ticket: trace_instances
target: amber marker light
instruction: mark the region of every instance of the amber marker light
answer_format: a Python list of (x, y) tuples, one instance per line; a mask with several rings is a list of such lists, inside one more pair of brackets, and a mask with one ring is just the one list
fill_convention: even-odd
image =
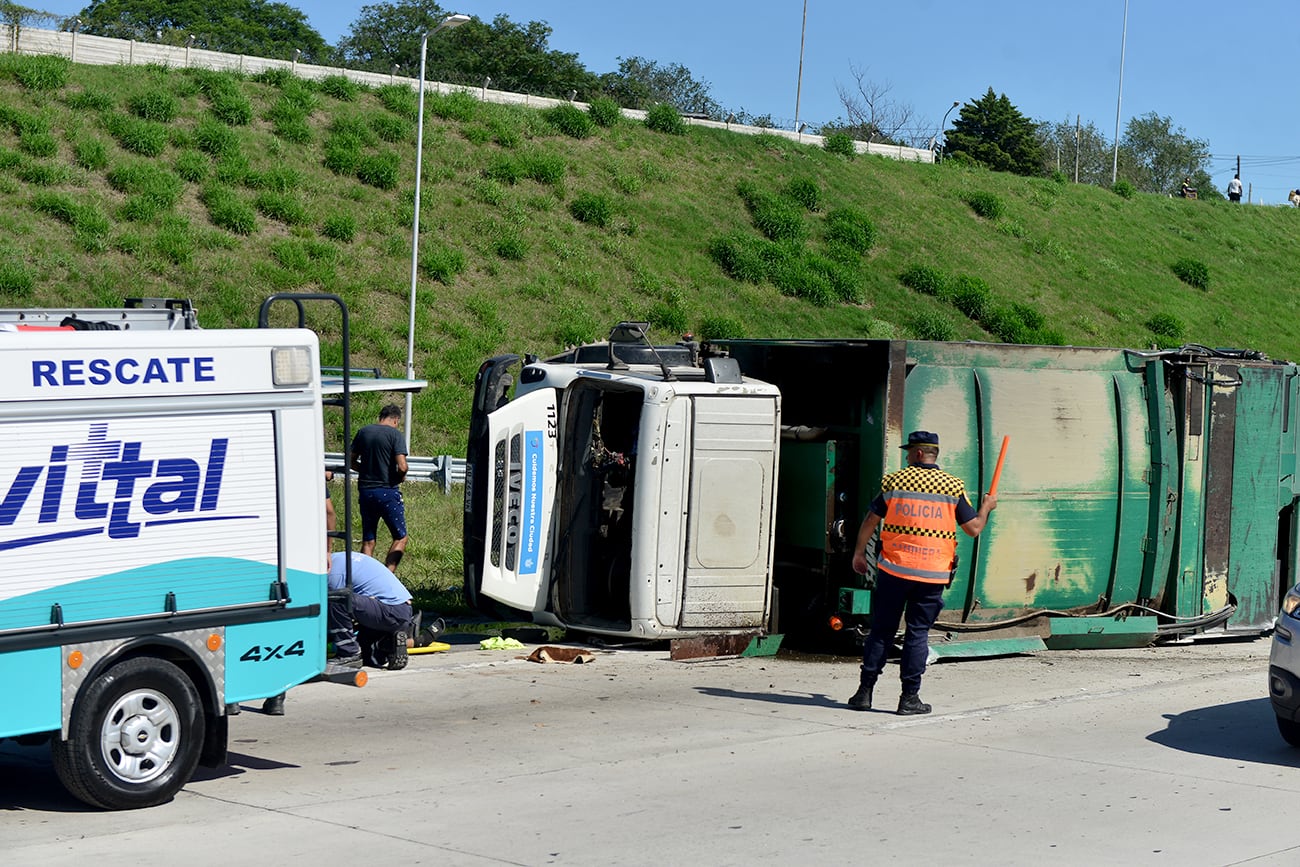
[(213, 633), (215, 634), (210, 634), (206, 642), (206, 646), (210, 651), (215, 652), (221, 648), (222, 644), (222, 639), (220, 635)]
[(70, 669), (80, 669), (84, 661), (84, 657), (81, 651), (74, 650), (67, 656), (67, 663)]
[(840, 617), (832, 615), (829, 619), (829, 626), (834, 631), (840, 631), (843, 627), (843, 622)]

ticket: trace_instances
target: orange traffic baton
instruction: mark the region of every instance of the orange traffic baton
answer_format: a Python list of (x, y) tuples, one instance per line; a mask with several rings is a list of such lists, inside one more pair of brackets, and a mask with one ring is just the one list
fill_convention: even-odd
[(989, 490), (989, 494), (995, 496), (997, 491), (1009, 442), (1009, 436), (1004, 436), (1002, 442), (1000, 451), (995, 468)]

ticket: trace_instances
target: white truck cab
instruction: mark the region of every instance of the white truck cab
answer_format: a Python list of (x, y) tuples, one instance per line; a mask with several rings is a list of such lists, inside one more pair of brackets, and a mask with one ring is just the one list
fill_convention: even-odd
[(755, 634), (766, 629), (771, 611), (772, 534), (780, 424), (780, 393), (771, 385), (742, 377), (729, 358), (698, 358), (691, 344), (656, 349), (644, 341), (644, 323), (622, 323), (608, 345), (589, 346), (543, 361), (508, 355), (487, 360), (478, 374), (467, 464), (465, 527), (466, 593), (472, 604), (493, 600), (540, 623), (616, 637), (668, 639), (729, 632)]

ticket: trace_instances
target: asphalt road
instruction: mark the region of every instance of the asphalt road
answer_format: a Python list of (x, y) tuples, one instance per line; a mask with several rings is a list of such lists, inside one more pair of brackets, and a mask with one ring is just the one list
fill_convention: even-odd
[(201, 773), (171, 804), (143, 811), (104, 813), (85, 809), (60, 790), (43, 749), (0, 746), (0, 862), (6, 865), (267, 864), (607, 865), (900, 864), (1296, 864), (1300, 857), (1291, 809), (1300, 791), (1300, 754), (1278, 738), (1266, 696), (1267, 640), (1117, 651), (1060, 652), (934, 664), (922, 692), (936, 711), (928, 717), (896, 717), (897, 668), (892, 664), (876, 693), (880, 711), (854, 713), (841, 704), (857, 684), (854, 660), (798, 657), (672, 662), (662, 650), (602, 651), (587, 665), (544, 665), (522, 661), (523, 652), (465, 649), (417, 658), (402, 672), (374, 672), (365, 689), (314, 683), (291, 691), (285, 718), (263, 716), (252, 703), (231, 723), (231, 766)]

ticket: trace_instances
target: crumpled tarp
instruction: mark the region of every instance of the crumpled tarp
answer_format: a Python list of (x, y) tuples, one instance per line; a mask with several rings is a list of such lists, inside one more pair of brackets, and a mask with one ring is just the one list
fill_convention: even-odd
[(499, 636), (495, 636), (481, 640), (479, 644), (481, 650), (501, 650), (520, 649), (525, 648), (523, 644), (517, 640), (512, 638), (503, 638)]

